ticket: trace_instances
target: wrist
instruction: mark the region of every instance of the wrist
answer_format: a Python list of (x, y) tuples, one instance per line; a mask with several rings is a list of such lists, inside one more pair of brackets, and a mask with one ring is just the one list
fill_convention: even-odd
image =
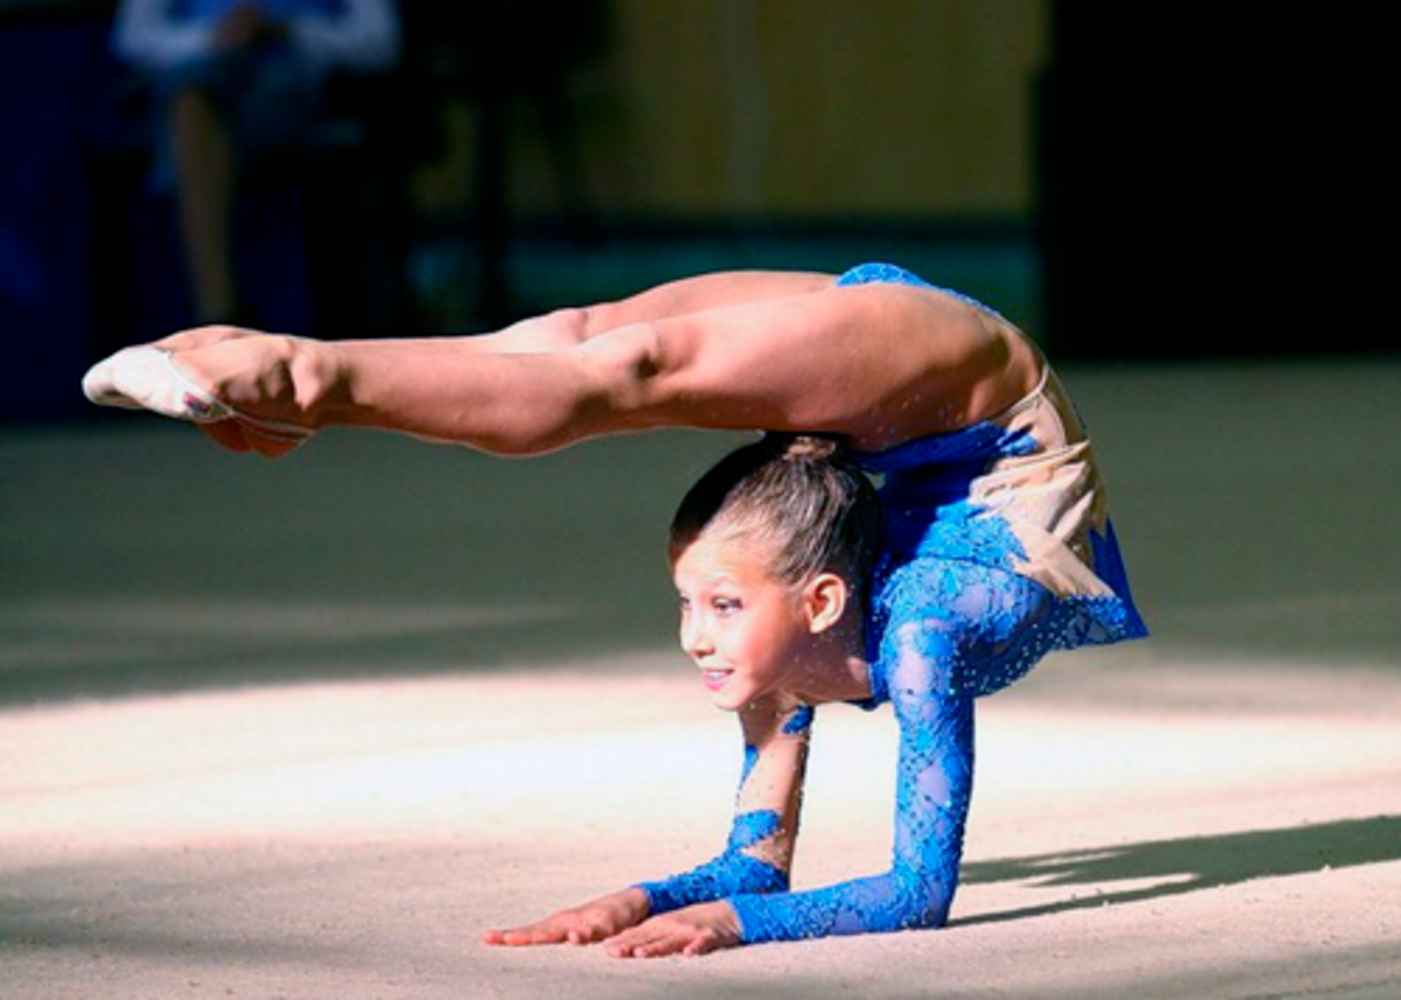
[(652, 915), (652, 907), (650, 894), (640, 886), (633, 886), (621, 891), (620, 895), (628, 907), (632, 909), (635, 918), (639, 921), (644, 920)]

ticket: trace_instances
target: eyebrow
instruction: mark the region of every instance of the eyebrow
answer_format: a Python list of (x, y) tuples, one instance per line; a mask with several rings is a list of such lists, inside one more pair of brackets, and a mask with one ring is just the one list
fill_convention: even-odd
[[(729, 587), (737, 589), (743, 589), (743, 585), (733, 573), (725, 573), (720, 575), (706, 578), (696, 592), (704, 593), (709, 592), (725, 587)], [(672, 581), (678, 594), (683, 594), (683, 589)]]

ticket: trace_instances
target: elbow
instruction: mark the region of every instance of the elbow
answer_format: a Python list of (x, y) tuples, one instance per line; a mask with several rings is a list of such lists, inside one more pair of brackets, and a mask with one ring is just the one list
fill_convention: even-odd
[(925, 906), (917, 908), (911, 915), (906, 927), (910, 929), (932, 930), (944, 927), (948, 923), (949, 908), (946, 904), (939, 906)]
[(954, 887), (938, 879), (919, 878), (911, 874), (904, 877), (897, 876), (896, 904), (895, 908), (898, 912), (896, 930), (935, 929), (947, 925)]

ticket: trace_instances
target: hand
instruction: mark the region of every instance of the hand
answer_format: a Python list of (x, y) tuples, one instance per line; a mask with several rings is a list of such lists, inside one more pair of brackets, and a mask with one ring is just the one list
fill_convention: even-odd
[(724, 948), (736, 947), (742, 944), (741, 929), (736, 912), (730, 904), (722, 901), (690, 906), (651, 918), (637, 926), (613, 936), (604, 944), (608, 953), (616, 958), (650, 958), (670, 955), (699, 956)]
[(646, 920), (650, 911), (647, 895), (642, 889), (629, 888), (570, 909), (563, 910), (533, 924), (511, 929), (489, 930), (483, 934), (485, 944), (516, 946), (567, 943), (581, 945), (605, 940)]

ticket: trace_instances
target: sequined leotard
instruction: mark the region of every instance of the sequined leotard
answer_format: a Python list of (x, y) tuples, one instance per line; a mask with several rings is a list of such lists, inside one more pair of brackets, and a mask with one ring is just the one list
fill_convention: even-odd
[[(1035, 391), (1000, 415), (957, 431), (907, 442), (883, 453), (858, 455), (864, 467), (881, 478), (884, 549), (872, 585), (866, 625), (872, 697), (863, 708), (890, 702), (900, 728), (893, 866), (885, 873), (815, 890), (790, 892), (787, 872), (745, 852), (778, 830), (778, 814), (760, 810), (737, 815), (725, 853), (690, 872), (644, 885), (654, 914), (702, 901), (728, 899), (739, 915), (744, 943), (938, 926), (946, 921), (957, 881), (973, 774), (973, 699), (1010, 685), (1049, 651), (1136, 638), (1148, 634), (1132, 600), (1098, 471), (1080, 421), (1054, 374), (1046, 367)], [(883, 281), (928, 285), (920, 279), (892, 265), (866, 264), (841, 275), (839, 285)], [(784, 732), (805, 739), (814, 714), (805, 707), (788, 720)], [(741, 787), (748, 780), (755, 750), (749, 747)]]

